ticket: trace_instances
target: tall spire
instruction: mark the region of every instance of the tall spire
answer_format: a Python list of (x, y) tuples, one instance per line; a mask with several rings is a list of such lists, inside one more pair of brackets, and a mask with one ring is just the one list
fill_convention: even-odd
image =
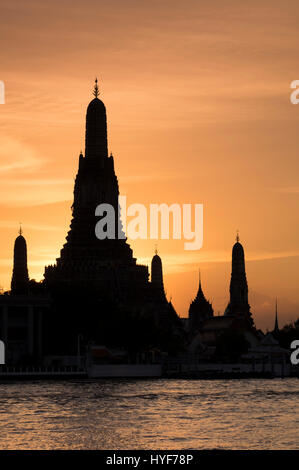
[(96, 97), (94, 98), (98, 98), (99, 94), (100, 94), (98, 84), (98, 80), (96, 77), (95, 82), (95, 84), (93, 90), (93, 95)]
[(213, 317), (213, 309), (211, 303), (206, 299), (204, 294), (202, 290), (201, 281), (201, 272), (199, 268), (199, 285), (197, 294), (193, 301), (191, 301), (189, 309), (189, 331), (192, 333), (196, 333), (197, 330), (200, 329), (203, 324), (203, 322), (209, 318)]
[(202, 288), (201, 271), (199, 267), (198, 274), (198, 289), (197, 294), (195, 298), (195, 300), (201, 299), (200, 300), (204, 299), (205, 303), (206, 301), (206, 299), (203, 292)]
[(251, 318), (250, 307), (248, 303), (248, 287), (246, 275), (245, 264), (245, 258), (244, 251), (243, 247), (239, 241), (239, 232), (237, 232), (236, 242), (233, 247), (232, 252), (232, 266), (230, 288), (230, 301), (225, 311), (225, 315), (238, 316), (246, 318)]

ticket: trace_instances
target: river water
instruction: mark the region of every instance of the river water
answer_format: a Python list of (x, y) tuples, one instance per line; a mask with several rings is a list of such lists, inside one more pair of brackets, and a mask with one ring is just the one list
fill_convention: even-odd
[(0, 384), (0, 449), (166, 449), (299, 449), (299, 379), (252, 380), (129, 380), (9, 382)]

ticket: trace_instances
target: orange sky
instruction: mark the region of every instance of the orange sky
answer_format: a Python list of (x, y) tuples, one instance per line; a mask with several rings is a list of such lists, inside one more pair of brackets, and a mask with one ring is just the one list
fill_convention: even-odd
[[(245, 250), (250, 303), (257, 327), (273, 328), (275, 295), (278, 299), (281, 324), (299, 317), (299, 292), (298, 288), (299, 248), (298, 204), (299, 200), (299, 163), (297, 147), (299, 107), (290, 103), (290, 82), (299, 78), (298, 55), (299, 46), (298, 21), (299, 5), (297, 0), (287, 1), (165, 0), (34, 1), (1, 0), (0, 23), (1, 64), (0, 75), (6, 86), (6, 105), (0, 105), (0, 227), (1, 238), (0, 261), (0, 283), (4, 289), (9, 288), (12, 264), (13, 243), (21, 220), (28, 246), (30, 277), (42, 279), (44, 265), (54, 262), (64, 241), (70, 220), (73, 186), (80, 151), (84, 146), (85, 114), (95, 75), (100, 77), (101, 96), (107, 108), (109, 149), (113, 151), (121, 194), (128, 196), (128, 203), (204, 203), (204, 246), (199, 252), (185, 252), (181, 241), (159, 241), (159, 252), (163, 261), (166, 289), (180, 315), (186, 316), (190, 300), (196, 294), (198, 266), (202, 269), (203, 286), (216, 311), (222, 313), (228, 301), (231, 249), (237, 228)], [(138, 262), (150, 264), (155, 241), (131, 241)]]

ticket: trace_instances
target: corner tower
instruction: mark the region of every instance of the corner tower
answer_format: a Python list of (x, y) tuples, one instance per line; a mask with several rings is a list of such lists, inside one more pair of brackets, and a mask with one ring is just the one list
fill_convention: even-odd
[(27, 246), (26, 241), (22, 234), (22, 229), (20, 228), (19, 232), (19, 236), (16, 238), (14, 246), (14, 261), (12, 278), (11, 285), (11, 290), (12, 294), (23, 294), (27, 293), (28, 289), (29, 277), (28, 273), (27, 260)]
[(153, 293), (156, 298), (166, 299), (164, 288), (163, 278), (163, 274), (162, 261), (160, 257), (157, 252), (156, 248), (155, 253), (155, 254), (152, 259), (151, 266), (151, 284)]

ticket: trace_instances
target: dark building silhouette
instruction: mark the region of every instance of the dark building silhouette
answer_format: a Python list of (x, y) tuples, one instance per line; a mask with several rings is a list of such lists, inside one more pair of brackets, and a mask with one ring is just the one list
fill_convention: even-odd
[[(98, 97), (99, 93), (97, 80), (94, 89), (94, 98), (88, 105), (86, 116), (85, 156), (81, 153), (79, 157), (79, 167), (75, 182), (71, 225), (59, 258), (55, 261), (57, 265), (45, 267), (45, 280), (48, 286), (59, 285), (74, 286), (79, 285), (81, 289), (85, 285), (98, 291), (102, 296), (121, 299), (138, 294), (143, 295), (148, 282), (148, 266), (137, 265), (131, 249), (123, 233), (123, 237), (118, 239), (118, 227), (122, 233), (118, 201), (119, 191), (118, 182), (114, 168), (114, 159), (112, 155), (108, 156), (106, 108), (104, 104)], [(95, 216), (96, 207), (102, 203), (110, 204), (114, 209), (116, 238), (100, 240), (96, 237), (95, 226), (99, 218)]]
[[(76, 352), (78, 335), (82, 338), (85, 345), (91, 341), (108, 346), (120, 346), (130, 350), (143, 350), (152, 347), (166, 348), (174, 346), (182, 334), (181, 322), (172, 305), (167, 301), (164, 291), (161, 259), (156, 255), (152, 263), (152, 282), (149, 282), (148, 267), (137, 264), (122, 228), (119, 210), (119, 189), (114, 167), (114, 158), (108, 152), (106, 108), (99, 96), (97, 80), (94, 89), (94, 98), (88, 105), (86, 116), (85, 155), (80, 153), (78, 171), (75, 182), (71, 225), (59, 257), (54, 266), (45, 267), (45, 285), (53, 300), (51, 311), (47, 318), (46, 327), (49, 339), (55, 337), (55, 342), (49, 342), (46, 348), (49, 353), (72, 354)], [(98, 204), (108, 204), (113, 207), (115, 214), (115, 239), (98, 239), (95, 232), (96, 224), (102, 217), (94, 215)]]
[(232, 250), (232, 269), (230, 285), (230, 301), (223, 315), (213, 316), (212, 306), (205, 298), (201, 288), (201, 281), (199, 284), (199, 290), (197, 296), (190, 306), (189, 313), (189, 336), (191, 340), (189, 348), (192, 352), (201, 351), (205, 348), (206, 357), (213, 357), (224, 345), (228, 349), (234, 344), (246, 349), (248, 344), (257, 344), (259, 340), (259, 334), (254, 325), (248, 302), (248, 287), (246, 278), (244, 249), (239, 241), (239, 234)]
[(250, 307), (248, 301), (248, 288), (245, 267), (245, 260), (244, 251), (243, 247), (239, 241), (239, 236), (237, 233), (236, 242), (233, 247), (232, 252), (232, 268), (230, 286), (230, 301), (226, 309), (225, 314), (229, 316), (239, 317), (250, 320), (252, 322)]
[(27, 264), (27, 244), (20, 228), (19, 236), (16, 238), (14, 246), (14, 261), (11, 287), (11, 291), (0, 296), (0, 338), (4, 341), (6, 349), (6, 363), (10, 365), (22, 365), (41, 364), (43, 350), (42, 339), (43, 319), (50, 305), (49, 298), (41, 284), (29, 279)]
[(168, 302), (164, 288), (162, 260), (155, 249), (155, 254), (152, 259), (151, 266), (151, 281), (149, 284), (149, 293), (144, 308), (144, 313), (147, 318), (151, 318), (154, 323), (156, 330), (156, 335), (159, 340), (160, 345), (166, 346), (166, 350), (174, 352), (184, 349), (187, 338), (183, 323), (177, 313), (171, 301)]
[(191, 334), (193, 334), (201, 328), (205, 320), (209, 318), (213, 317), (213, 309), (211, 304), (205, 297), (202, 288), (200, 271), (199, 274), (199, 285), (197, 294), (195, 298), (191, 303), (189, 309), (189, 323), (188, 328)]
[[(200, 275), (197, 294), (189, 308), (188, 330), (187, 332), (171, 301), (167, 300), (164, 287), (162, 259), (156, 251), (151, 263), (151, 280), (149, 281), (148, 267), (137, 264), (122, 228), (119, 207), (119, 190), (117, 177), (114, 168), (114, 157), (108, 151), (106, 107), (99, 97), (97, 79), (93, 90), (94, 98), (88, 105), (86, 116), (85, 153), (80, 152), (78, 170), (75, 182), (71, 224), (65, 243), (55, 264), (45, 268), (44, 283), (37, 283), (29, 278), (27, 264), (27, 246), (21, 230), (14, 244), (14, 264), (10, 291), (0, 296), (0, 337), (6, 343), (8, 364), (41, 364), (44, 357), (75, 356), (78, 352), (78, 346), (83, 354), (93, 344), (119, 348), (126, 353), (131, 362), (139, 356), (156, 350), (176, 355), (187, 350), (188, 342), (193, 352), (207, 352), (212, 354), (226, 341), (228, 345), (232, 338), (239, 341), (239, 335), (252, 342), (258, 341), (258, 333), (254, 326), (248, 301), (248, 288), (246, 276), (244, 251), (238, 236), (232, 250), (232, 268), (230, 286), (230, 300), (223, 316), (214, 317), (212, 305), (203, 294)], [(105, 215), (96, 216), (96, 207), (102, 203), (110, 205), (114, 210), (115, 238), (98, 239), (95, 232), (96, 223)], [(274, 332), (278, 331), (277, 302)]]
[(12, 294), (23, 294), (28, 291), (28, 287), (29, 279), (27, 263), (27, 246), (25, 238), (22, 235), (22, 230), (20, 227), (19, 236), (15, 239), (14, 250), (14, 258), (13, 271), (11, 285), (11, 290)]
[(152, 291), (155, 297), (159, 298), (164, 299), (166, 298), (164, 288), (163, 276), (162, 261), (156, 250), (151, 263), (151, 281)]

